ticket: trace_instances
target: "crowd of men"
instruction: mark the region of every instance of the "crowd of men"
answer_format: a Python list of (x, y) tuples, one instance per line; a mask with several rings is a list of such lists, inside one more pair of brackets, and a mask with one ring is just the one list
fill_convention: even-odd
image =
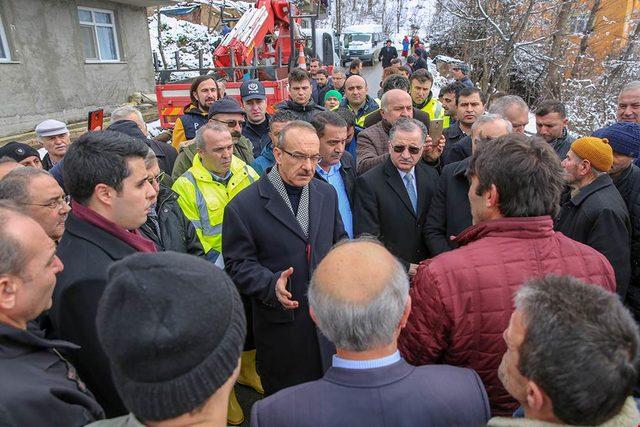
[[(46, 156), (25, 143), (12, 142), (0, 148), (0, 399), (0, 426), (141, 426), (240, 425), (250, 414), (252, 426), (432, 426), (583, 425), (637, 426), (640, 416), (634, 396), (640, 361), (640, 185), (640, 80), (626, 84), (617, 98), (617, 121), (580, 137), (572, 136), (566, 107), (558, 100), (540, 100), (535, 106), (536, 135), (526, 135), (531, 107), (516, 94), (496, 93), (489, 98), (473, 85), (466, 63), (453, 66), (453, 80), (435, 96), (426, 58), (417, 46), (405, 64), (391, 48), (380, 55), (386, 66), (378, 97), (372, 97), (359, 60), (352, 61), (349, 70), (327, 70), (314, 58), (309, 71), (294, 68), (288, 76), (289, 99), (270, 107), (261, 81), (245, 80), (237, 103), (211, 75), (200, 76), (191, 82), (191, 102), (176, 123), (170, 144), (151, 139), (141, 113), (129, 105), (112, 110), (109, 127), (85, 133), (72, 142), (65, 122), (47, 118), (34, 129)], [(237, 382), (265, 396), (250, 408), (240, 406), (234, 388)], [(436, 122), (444, 127), (443, 135), (429, 132)]]

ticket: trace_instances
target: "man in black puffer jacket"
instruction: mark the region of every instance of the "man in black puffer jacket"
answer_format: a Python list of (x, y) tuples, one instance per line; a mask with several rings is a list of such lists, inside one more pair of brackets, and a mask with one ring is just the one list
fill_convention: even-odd
[(304, 69), (296, 68), (290, 72), (288, 79), (290, 99), (282, 102), (275, 107), (279, 110), (290, 110), (300, 120), (310, 122), (312, 117), (319, 112), (326, 109), (318, 105), (312, 100), (312, 87), (310, 75)]
[(154, 242), (160, 251), (172, 251), (199, 256), (204, 256), (204, 251), (198, 237), (194, 226), (184, 215), (177, 201), (179, 197), (177, 193), (161, 184), (165, 172), (161, 171), (154, 153), (150, 150), (144, 162), (149, 175), (149, 179), (157, 194), (155, 203), (151, 207), (147, 215), (147, 221), (138, 229), (143, 235)]

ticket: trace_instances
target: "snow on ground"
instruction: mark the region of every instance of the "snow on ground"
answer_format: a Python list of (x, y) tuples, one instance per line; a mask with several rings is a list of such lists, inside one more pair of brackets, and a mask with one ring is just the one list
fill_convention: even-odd
[(153, 138), (154, 137), (161, 133), (164, 130), (161, 126), (159, 118), (158, 120), (153, 121), (147, 123), (147, 128), (149, 133), (149, 137)]
[[(203, 49), (203, 67), (213, 67), (213, 56), (214, 44), (220, 37), (217, 32), (209, 33), (206, 26), (179, 20), (169, 16), (161, 15), (162, 38), (164, 54), (167, 61), (167, 68), (176, 69), (175, 52), (180, 51), (179, 57), (181, 68), (198, 68), (198, 51)], [(161, 60), (158, 45), (157, 14), (148, 18), (152, 52), (157, 53), (159, 62)], [(171, 80), (178, 80), (198, 76), (199, 72), (172, 72)]]

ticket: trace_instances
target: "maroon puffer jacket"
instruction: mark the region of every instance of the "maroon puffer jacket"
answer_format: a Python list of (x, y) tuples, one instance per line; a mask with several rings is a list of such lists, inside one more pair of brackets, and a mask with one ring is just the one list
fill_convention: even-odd
[(508, 324), (513, 308), (513, 295), (528, 279), (552, 274), (571, 275), (588, 283), (593, 283), (615, 292), (615, 276), (611, 266), (605, 257), (593, 249), (554, 231), (551, 216), (526, 218), (505, 218), (487, 221), (464, 230), (456, 239), (461, 247), (421, 263), (416, 274), (411, 291), (412, 308), (408, 323), (400, 336), (399, 347), (406, 360), (415, 365), (442, 363), (474, 369), (482, 378), (490, 400), (493, 415), (510, 415), (517, 405), (502, 386), (497, 371), (506, 348), (502, 335)]

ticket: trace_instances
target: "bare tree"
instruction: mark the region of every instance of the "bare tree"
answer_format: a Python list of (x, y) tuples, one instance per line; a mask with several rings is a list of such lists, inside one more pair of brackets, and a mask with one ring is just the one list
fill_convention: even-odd
[(160, 55), (162, 63), (163, 68), (167, 70), (167, 62), (164, 51), (162, 40), (162, 32), (161, 13), (159, 5), (156, 9), (157, 19), (157, 30), (158, 48)]
[(551, 37), (551, 44), (549, 54), (549, 60), (547, 68), (547, 77), (546, 75), (544, 90), (547, 97), (558, 99), (561, 97), (561, 85), (560, 81), (561, 73), (564, 68), (565, 56), (567, 29), (571, 9), (576, 0), (566, 0), (563, 1), (557, 16), (554, 33)]

